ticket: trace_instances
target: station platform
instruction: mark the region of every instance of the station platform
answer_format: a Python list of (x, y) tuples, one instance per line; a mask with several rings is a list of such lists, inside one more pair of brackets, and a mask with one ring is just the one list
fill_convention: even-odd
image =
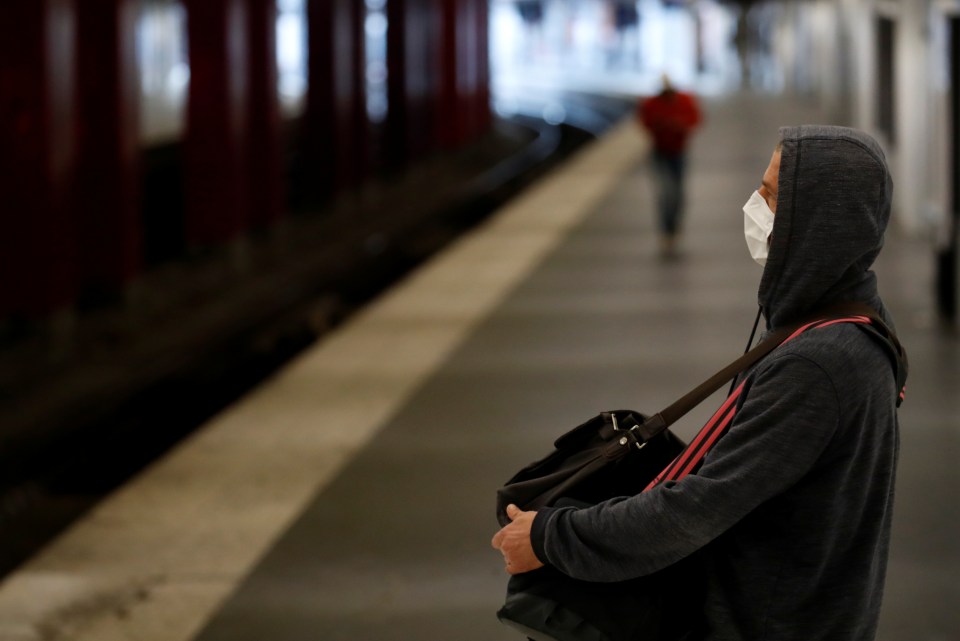
[[(518, 467), (546, 453), (555, 436), (604, 409), (659, 410), (742, 352), (754, 317), (760, 272), (743, 245), (741, 207), (758, 184), (782, 125), (824, 120), (815, 103), (754, 95), (734, 95), (706, 101), (706, 121), (691, 150), (686, 227), (678, 260), (661, 260), (654, 230), (646, 140), (628, 119), (510, 201), (476, 229), (452, 244), (112, 495), (0, 584), (0, 641), (433, 641), (508, 641), (519, 637), (495, 619), (506, 582), (499, 555), (491, 549), (495, 491)], [(891, 557), (879, 641), (953, 641), (960, 638), (960, 539), (953, 499), (960, 480), (960, 340), (936, 323), (933, 308), (933, 257), (928, 242), (907, 236), (893, 224), (876, 271), (912, 363), (907, 399), (901, 410), (902, 448)], [(683, 438), (691, 437), (720, 402), (717, 395), (692, 412), (674, 430)]]

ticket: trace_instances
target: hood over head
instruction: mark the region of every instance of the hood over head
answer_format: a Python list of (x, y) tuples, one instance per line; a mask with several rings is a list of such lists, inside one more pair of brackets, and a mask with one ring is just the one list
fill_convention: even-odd
[(758, 298), (770, 328), (777, 328), (830, 303), (856, 301), (881, 306), (877, 293), (875, 276), (870, 268), (881, 249), (891, 207), (892, 182), (882, 149), (872, 137), (858, 130), (835, 126), (805, 125), (780, 128), (781, 150), (777, 205), (769, 253), (759, 288)]

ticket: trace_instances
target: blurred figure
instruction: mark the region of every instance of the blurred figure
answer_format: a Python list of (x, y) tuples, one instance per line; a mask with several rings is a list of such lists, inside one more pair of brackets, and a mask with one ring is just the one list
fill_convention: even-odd
[(517, 10), (524, 22), (528, 25), (534, 26), (539, 25), (543, 17), (543, 8), (541, 0), (517, 0), (516, 3)]
[(661, 255), (665, 258), (676, 257), (677, 240), (681, 227), (684, 204), (684, 183), (686, 152), (688, 137), (702, 119), (698, 103), (694, 95), (676, 90), (668, 76), (664, 74), (662, 91), (657, 95), (640, 101), (637, 112), (638, 121), (652, 137), (654, 174), (657, 182), (658, 196), (658, 224), (660, 233)]
[(612, 21), (615, 34), (614, 45), (609, 62), (609, 66), (629, 70), (635, 70), (640, 68), (640, 51), (638, 37), (640, 17), (635, 0), (611, 0)]
[(542, 27), (544, 15), (544, 9), (542, 0), (516, 0), (515, 5), (525, 30), (524, 61), (529, 62), (536, 60), (542, 54), (543, 44)]

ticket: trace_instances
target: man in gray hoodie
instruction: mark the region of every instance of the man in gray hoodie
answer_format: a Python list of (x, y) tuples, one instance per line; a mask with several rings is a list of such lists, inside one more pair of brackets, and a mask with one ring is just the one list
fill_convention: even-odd
[[(508, 572), (516, 575), (549, 564), (570, 576), (607, 583), (651, 574), (699, 551), (704, 561), (707, 584), (702, 639), (758, 641), (867, 641), (875, 638), (888, 553), (898, 442), (897, 401), (900, 391), (883, 345), (854, 323), (839, 323), (806, 331), (781, 346), (740, 377), (741, 390), (731, 425), (694, 474), (658, 484), (637, 495), (613, 499), (589, 508), (549, 508), (529, 513), (510, 507), (511, 523), (495, 535), (492, 545), (503, 553)], [(758, 296), (768, 330), (776, 330), (831, 304), (854, 301), (870, 305), (892, 328), (892, 322), (878, 294), (876, 278), (870, 267), (880, 250), (890, 211), (892, 183), (882, 150), (870, 136), (852, 129), (826, 126), (785, 127), (761, 186), (744, 208), (747, 243), (754, 258), (764, 266)]]

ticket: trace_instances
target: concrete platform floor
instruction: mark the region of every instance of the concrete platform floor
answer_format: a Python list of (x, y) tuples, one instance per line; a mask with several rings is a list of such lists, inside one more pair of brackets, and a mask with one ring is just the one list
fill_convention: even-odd
[[(658, 258), (644, 140), (627, 122), (509, 204), (504, 211), (395, 288), (346, 327), (225, 414), (104, 504), (0, 587), (0, 637), (3, 641), (136, 639), (142, 641), (518, 640), (495, 619), (507, 577), (488, 541), (495, 530), (494, 490), (520, 466), (546, 452), (553, 437), (602, 409), (627, 407), (658, 411), (742, 351), (755, 313), (760, 272), (743, 246), (741, 207), (761, 179), (780, 125), (826, 120), (816, 107), (797, 100), (740, 95), (707, 103), (707, 122), (692, 151), (687, 226), (680, 260), (665, 262)], [(893, 229), (878, 267), (882, 293), (895, 316), (913, 367), (902, 412), (902, 452), (893, 542), (879, 641), (953, 641), (960, 638), (960, 522), (952, 504), (960, 481), (960, 341), (933, 322), (931, 249)], [(689, 438), (716, 407), (717, 396), (690, 414), (675, 431)]]

